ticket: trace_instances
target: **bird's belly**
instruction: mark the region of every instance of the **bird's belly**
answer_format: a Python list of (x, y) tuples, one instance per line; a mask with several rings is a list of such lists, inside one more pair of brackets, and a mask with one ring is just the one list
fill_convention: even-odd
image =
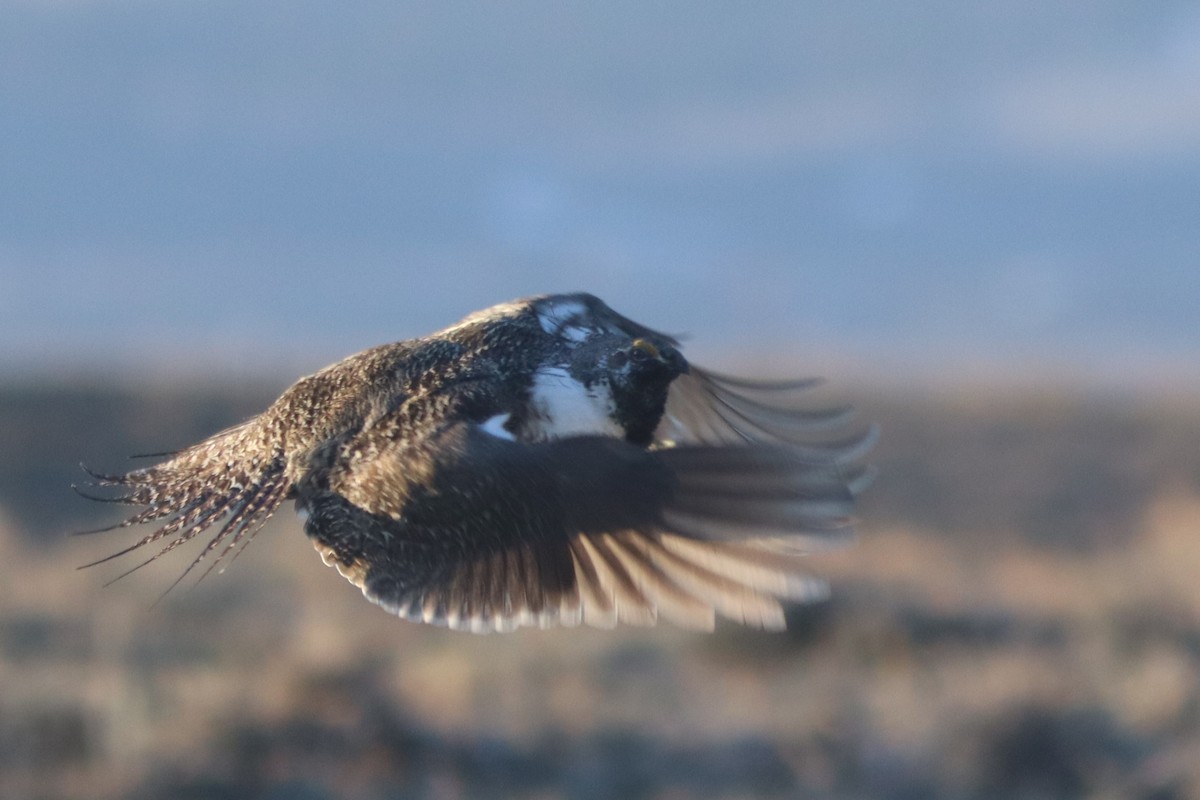
[(530, 405), (532, 412), (524, 424), (523, 438), (541, 440), (583, 435), (604, 435), (624, 438), (624, 430), (613, 418), (614, 409), (612, 395), (607, 386), (599, 384), (587, 387), (561, 368), (539, 370), (531, 391)]

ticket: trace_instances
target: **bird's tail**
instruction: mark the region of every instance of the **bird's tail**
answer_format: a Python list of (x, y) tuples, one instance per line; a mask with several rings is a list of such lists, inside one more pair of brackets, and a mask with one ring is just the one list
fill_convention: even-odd
[(109, 496), (93, 494), (77, 485), (71, 488), (88, 499), (144, 507), (139, 511), (112, 526), (80, 533), (99, 533), (154, 522), (158, 527), (122, 550), (80, 568), (95, 566), (155, 543), (162, 543), (154, 554), (117, 577), (116, 581), (218, 525), (215, 534), (172, 587), (208, 557), (214, 556), (205, 575), (231, 553), (236, 556), (283, 502), (291, 487), (282, 445), (262, 415), (221, 432), (200, 443), (173, 454), (160, 464), (119, 474), (104, 474), (84, 468), (92, 479), (83, 486), (110, 488), (117, 492)]

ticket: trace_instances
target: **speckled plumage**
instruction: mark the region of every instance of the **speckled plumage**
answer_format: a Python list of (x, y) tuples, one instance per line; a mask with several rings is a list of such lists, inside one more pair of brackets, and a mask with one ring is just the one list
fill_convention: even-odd
[(406, 618), (477, 631), (510, 629), (519, 625), (651, 623), (660, 615), (688, 627), (711, 628), (716, 614), (761, 627), (783, 627), (781, 600), (802, 600), (820, 594), (823, 585), (798, 571), (798, 552), (849, 532), (851, 505), (865, 473), (853, 464), (870, 446), (873, 430), (838, 442), (820, 440), (847, 420), (847, 410), (809, 412), (794, 408), (793, 395), (813, 382), (758, 383), (718, 376), (687, 363), (674, 339), (618, 315), (592, 295), (576, 294), (530, 298), (483, 310), (434, 335), (366, 350), (298, 381), (262, 414), (142, 470), (94, 477), (96, 484), (120, 488), (116, 501), (147, 507), (116, 527), (155, 522), (161, 525), (109, 559), (154, 543), (159, 549), (144, 564), (213, 528), (217, 531), (183, 574), (207, 560), (211, 567), (246, 544), (285, 499), (293, 499), (318, 552), (374, 602)]

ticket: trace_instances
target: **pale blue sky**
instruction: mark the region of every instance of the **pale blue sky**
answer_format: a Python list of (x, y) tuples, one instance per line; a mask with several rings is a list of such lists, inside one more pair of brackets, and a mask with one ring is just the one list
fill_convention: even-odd
[(1195, 3), (620, 3), (194, 2), (9, 0), (0, 14), (0, 367), (156, 371), (204, 368), (305, 370), (367, 345), (428, 332), (475, 308), (532, 292), (589, 289), (643, 322), (693, 333), (696, 346), (716, 354), (789, 352), (787, 362), (844, 358), (862, 368), (942, 370), (973, 364), (1076, 370), (1100, 383), (1175, 369), (1200, 360), (1200, 16)]

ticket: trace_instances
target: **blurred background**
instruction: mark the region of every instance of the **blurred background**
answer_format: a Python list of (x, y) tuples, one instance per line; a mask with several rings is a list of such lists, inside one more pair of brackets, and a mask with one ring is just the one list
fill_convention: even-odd
[[(163, 798), (1200, 797), (1200, 335), (1200, 9), (1193, 3), (672, 3), (144, 2), (140, 0), (7, 0), (0, 10), (0, 796), (16, 798)], [(102, 587), (132, 563), (74, 571), (137, 534), (70, 539), (66, 532), (113, 522), (114, 512), (71, 495), (78, 462), (116, 472), (129, 454), (176, 449), (257, 412), (297, 377), (367, 346), (431, 332), (480, 307), (531, 293), (589, 290), (641, 323), (687, 334), (692, 361), (746, 375), (825, 374), (827, 401), (849, 400), (885, 429), (856, 547), (811, 560), (834, 587), (831, 602), (793, 610), (789, 633), (565, 630), (478, 638), (401, 623), (372, 607), (316, 557), (287, 510), (227, 572), (155, 602), (191, 553)]]

